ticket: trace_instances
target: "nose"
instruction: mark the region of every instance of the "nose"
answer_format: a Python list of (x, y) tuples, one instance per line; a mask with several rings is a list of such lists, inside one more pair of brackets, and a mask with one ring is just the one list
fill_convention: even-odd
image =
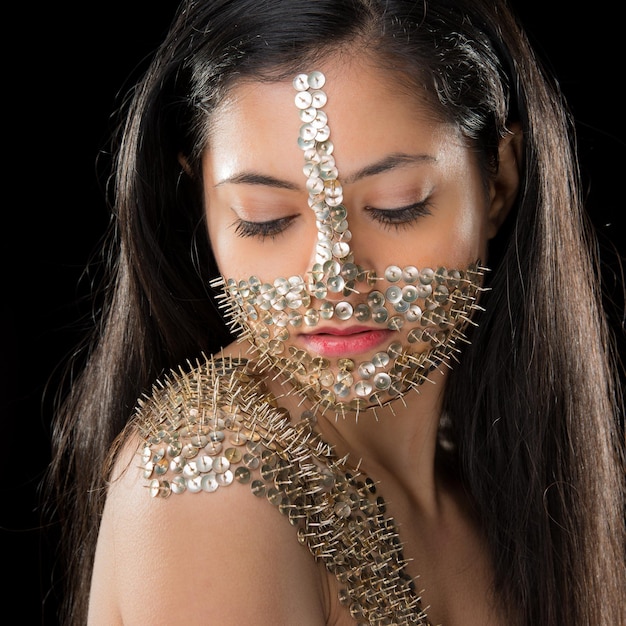
[[(376, 277), (371, 264), (364, 266), (359, 264), (370, 257), (367, 241), (358, 242), (355, 248), (348, 220), (348, 208), (343, 202), (343, 193), (341, 184), (336, 173), (329, 179), (322, 178), (317, 170), (310, 169), (308, 160), (304, 170), (310, 174), (306, 184), (311, 190), (309, 197), (309, 206), (314, 211), (317, 235), (309, 260), (308, 276), (311, 295), (319, 299), (334, 301), (342, 300), (371, 287), (376, 283)], [(305, 161), (314, 155), (305, 154)]]
[(332, 197), (324, 196), (323, 192), (312, 199), (311, 208), (315, 211), (317, 234), (315, 245), (310, 258), (309, 279), (311, 294), (320, 299), (335, 300), (342, 299), (357, 291), (356, 282), (363, 278), (362, 272), (355, 262), (351, 244), (352, 236), (348, 223), (348, 211), (345, 205), (341, 203), (343, 198), (341, 193), (337, 191), (340, 187), (337, 179), (333, 179), (331, 188), (335, 193)]

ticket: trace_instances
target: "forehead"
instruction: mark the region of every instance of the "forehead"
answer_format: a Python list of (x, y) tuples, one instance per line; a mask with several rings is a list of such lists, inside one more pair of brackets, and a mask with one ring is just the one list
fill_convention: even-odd
[[(323, 89), (329, 98), (323, 110), (327, 115), (333, 143), (340, 148), (335, 157), (341, 159), (343, 149), (369, 156), (379, 148), (387, 153), (391, 150), (409, 150), (422, 133), (424, 137), (445, 131), (459, 140), (460, 136), (434, 112), (425, 97), (419, 95), (403, 75), (386, 71), (377, 66), (372, 59), (363, 59), (344, 54), (327, 58), (313, 67), (302, 68), (303, 74), (317, 69), (325, 74), (326, 82)], [(301, 123), (295, 103), (296, 93), (292, 84), (293, 77), (270, 82), (247, 79), (232, 86), (224, 100), (211, 115), (207, 149), (213, 151), (242, 152), (264, 148), (267, 159), (274, 160), (278, 151), (284, 156), (300, 154), (296, 141)]]

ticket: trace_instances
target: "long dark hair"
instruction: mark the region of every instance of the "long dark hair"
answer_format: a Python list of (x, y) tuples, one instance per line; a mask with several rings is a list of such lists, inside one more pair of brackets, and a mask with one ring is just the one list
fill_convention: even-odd
[[(231, 85), (242, 80), (272, 80), (293, 75), (331, 50), (360, 43), (382, 66), (405, 77), (407, 87), (432, 104), (443, 118), (455, 123), (479, 151), (487, 169), (496, 171), (498, 142), (515, 122), (523, 129), (523, 160), (519, 198), (489, 252), (490, 276), (479, 325), (448, 381), (445, 410), (455, 428), (460, 475), (485, 527), (500, 593), (524, 624), (624, 624), (625, 595), (623, 434), (619, 427), (621, 404), (609, 333), (603, 314), (592, 235), (582, 208), (571, 121), (556, 85), (546, 76), (503, 0), (211, 0), (182, 2), (167, 38), (128, 99), (115, 145), (116, 164), (112, 187), (113, 220), (104, 256), (108, 268), (98, 300), (102, 307), (99, 325), (77, 358), (82, 372), (73, 380), (70, 374), (56, 424), (54, 459), (50, 472), (67, 551), (68, 593), (63, 615), (67, 623), (84, 624), (98, 527), (106, 493), (105, 463), (112, 443), (128, 421), (137, 400), (159, 376), (202, 353), (213, 353), (232, 339), (216, 309), (208, 283), (217, 271), (206, 234), (198, 169), (211, 114)], [(180, 154), (186, 157), (192, 175), (181, 167)]]

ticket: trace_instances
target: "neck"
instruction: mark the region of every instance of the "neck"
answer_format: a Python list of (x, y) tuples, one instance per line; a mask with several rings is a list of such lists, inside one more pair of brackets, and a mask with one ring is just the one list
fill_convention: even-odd
[[(419, 393), (410, 393), (382, 408), (362, 412), (358, 415), (337, 416), (333, 411), (317, 412), (317, 429), (325, 440), (334, 447), (338, 457), (347, 456), (348, 465), (358, 467), (374, 480), (387, 482), (386, 478), (391, 477), (394, 482), (400, 484), (418, 507), (432, 511), (437, 503), (437, 477), (435, 471), (435, 456), (443, 390), (445, 382), (445, 372), (432, 372), (430, 379), (421, 386)], [(279, 404), (289, 410), (295, 421), (308, 406), (300, 403), (298, 394), (284, 394), (285, 387), (274, 380), (270, 386), (279, 400)]]

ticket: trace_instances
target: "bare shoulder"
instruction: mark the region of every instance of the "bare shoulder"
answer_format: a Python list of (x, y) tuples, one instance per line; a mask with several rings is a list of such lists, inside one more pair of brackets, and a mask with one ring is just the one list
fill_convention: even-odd
[(205, 370), (170, 380), (144, 402), (137, 423), (118, 454), (111, 479), (100, 530), (90, 598), (90, 625), (189, 624), (325, 624), (322, 577), (309, 551), (298, 543), (296, 531), (254, 477), (262, 470), (254, 434), (232, 419), (246, 408), (221, 393), (215, 386), (233, 384), (232, 369), (223, 367), (217, 379), (214, 362)]

